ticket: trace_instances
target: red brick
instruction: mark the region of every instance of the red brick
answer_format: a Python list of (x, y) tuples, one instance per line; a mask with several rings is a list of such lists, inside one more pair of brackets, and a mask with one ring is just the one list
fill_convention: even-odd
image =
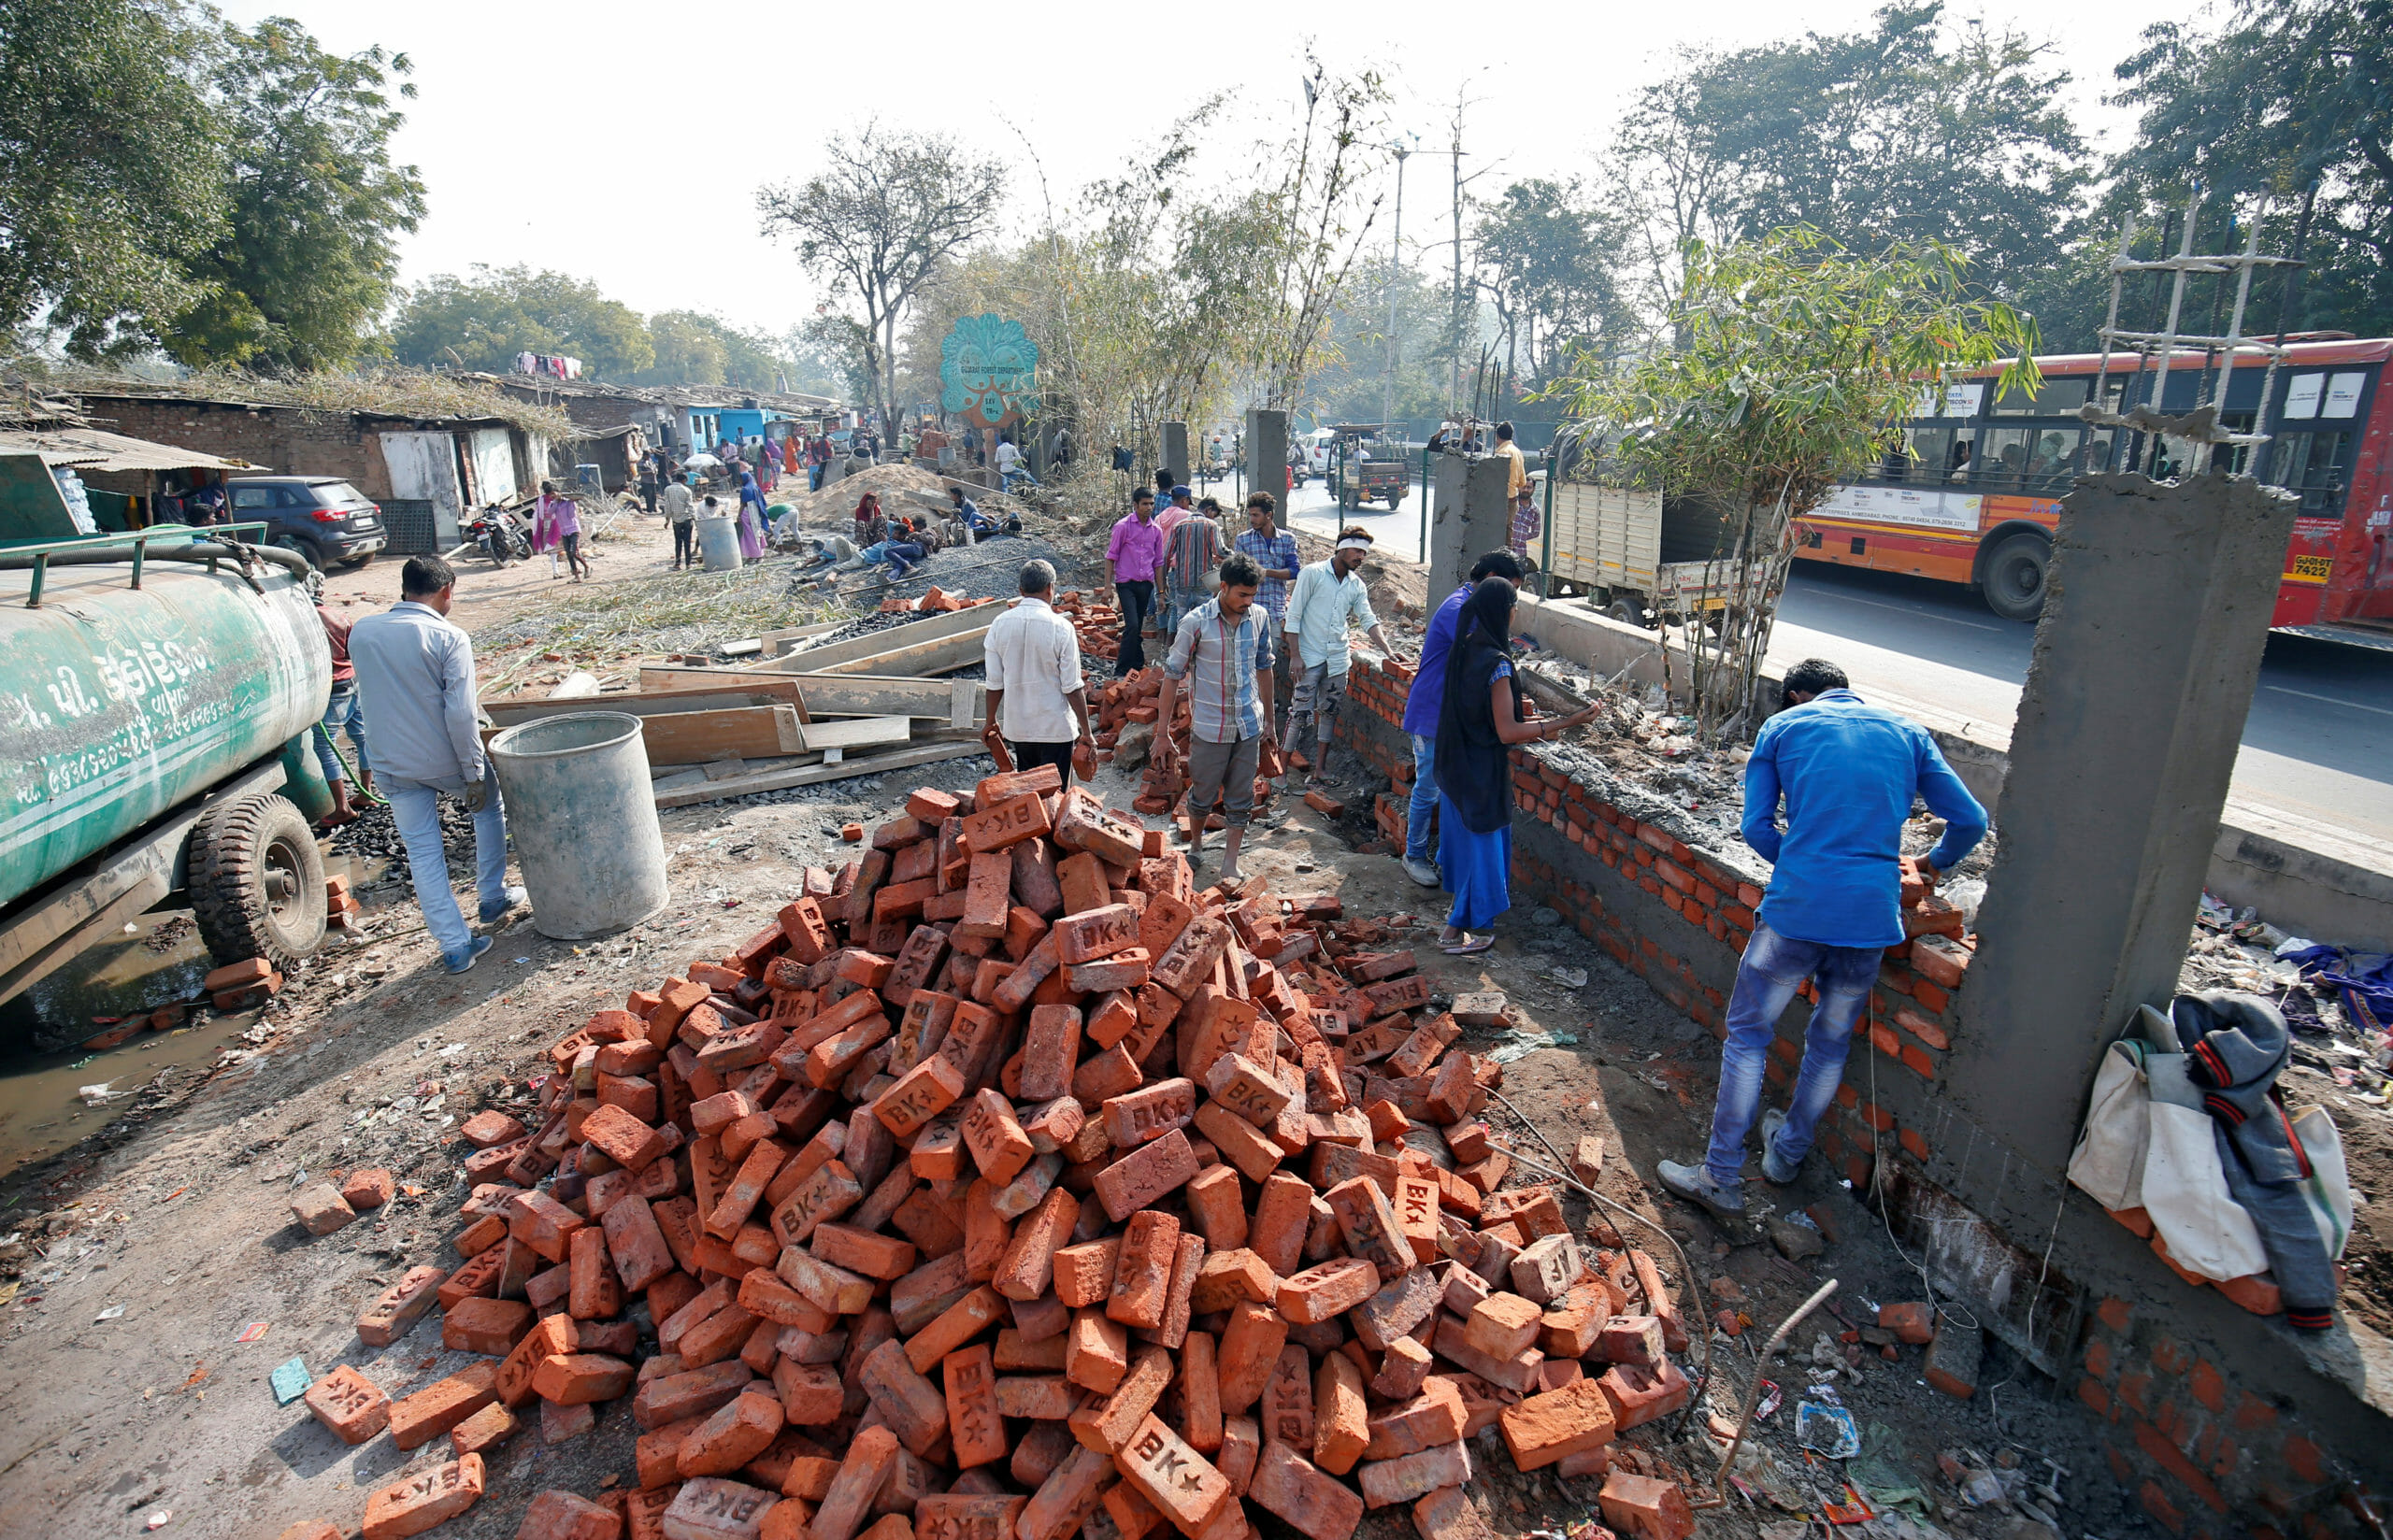
[(560, 1489), (550, 1489), (536, 1495), (525, 1512), (515, 1540), (620, 1540), (623, 1528), (623, 1518), (618, 1511)]
[(682, 1439), (676, 1461), (681, 1478), (727, 1475), (737, 1471), (767, 1447), (782, 1430), (784, 1419), (782, 1405), (775, 1393), (752, 1388), (720, 1407)]
[(362, 1312), (356, 1322), (357, 1336), (368, 1347), (385, 1348), (408, 1332), (436, 1301), (437, 1291), (448, 1276), (436, 1267), (423, 1266), (411, 1268)]
[(1528, 1397), (1501, 1412), (1497, 1423), (1517, 1468), (1527, 1472), (1610, 1443), (1616, 1432), (1613, 1409), (1601, 1382), (1583, 1379), (1560, 1389)]
[(1674, 1481), (1617, 1471), (1610, 1474), (1598, 1500), (1605, 1523), (1633, 1540), (1687, 1540), (1695, 1531), (1695, 1519), (1684, 1495)]
[(486, 1490), (482, 1457), (468, 1453), (458, 1460), (405, 1476), (371, 1493), (366, 1502), (363, 1533), (365, 1540), (399, 1540), (428, 1531), (473, 1506)]
[(366, 1443), (389, 1424), (391, 1402), (385, 1393), (352, 1366), (339, 1365), (310, 1386), (303, 1397), (309, 1411), (331, 1432), (348, 1445)]
[(393, 1404), (388, 1423), (394, 1442), (402, 1449), (412, 1449), (447, 1432), (495, 1398), (495, 1363), (483, 1360)]

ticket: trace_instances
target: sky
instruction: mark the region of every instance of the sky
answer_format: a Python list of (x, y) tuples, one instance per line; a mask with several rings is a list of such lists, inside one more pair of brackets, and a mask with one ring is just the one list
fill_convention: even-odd
[[(419, 167), (428, 185), (429, 218), (403, 244), (403, 281), (518, 263), (583, 277), (642, 313), (690, 307), (777, 334), (812, 315), (824, 299), (786, 250), (759, 233), (752, 200), (758, 183), (805, 178), (824, 137), (873, 119), (894, 128), (948, 135), (1012, 168), (1011, 229), (1025, 231), (1040, 207), (1039, 169), (1059, 207), (1152, 137), (1176, 107), (1227, 90), (1238, 125), (1223, 134), (1224, 155), (1295, 112), (1309, 49), (1333, 71), (1377, 68), (1391, 85), (1395, 124), (1440, 155), (1411, 160), (1403, 192), (1407, 254), (1451, 227), (1447, 150), (1457, 95), (1466, 96), (1463, 170), (1489, 193), (1514, 178), (1583, 172), (1638, 89), (1669, 74), (1682, 48), (1734, 49), (1811, 31), (1842, 33), (1868, 26), (1874, 0), (1529, 7), (1529, 21), (1469, 36), (1459, 21), (1504, 13), (1329, 0), (1142, 7), (1050, 3), (1000, 28), (990, 7), (931, 3), (852, 12), (828, 23), (789, 7), (680, 7), (601, 0), (420, 0), (405, 7), (350, 0), (236, 0), (222, 8), (240, 21), (288, 14), (344, 53), (377, 44), (410, 56), (418, 93), (394, 153)], [(2128, 121), (2099, 100), (2152, 12), (2065, 0), (1990, 0), (1950, 12), (2025, 33), (2070, 72), (2078, 120), (2100, 143), (2117, 141)]]

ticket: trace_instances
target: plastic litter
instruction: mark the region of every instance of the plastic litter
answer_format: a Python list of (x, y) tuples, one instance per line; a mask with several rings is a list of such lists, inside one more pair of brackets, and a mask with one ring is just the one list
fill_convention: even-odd
[(1798, 1444), (1828, 1459), (1848, 1460), (1861, 1451), (1860, 1433), (1849, 1410), (1806, 1400), (1798, 1404), (1795, 1433)]
[(261, 1320), (249, 1323), (236, 1337), (236, 1344), (252, 1343), (263, 1339), (269, 1328), (269, 1322)]
[(122, 1303), (106, 1308), (94, 1317), (94, 1323), (106, 1322), (120, 1319), (125, 1315), (127, 1307)]
[(268, 1377), (278, 1405), (287, 1405), (303, 1395), (314, 1380), (302, 1357), (295, 1357), (276, 1367)]

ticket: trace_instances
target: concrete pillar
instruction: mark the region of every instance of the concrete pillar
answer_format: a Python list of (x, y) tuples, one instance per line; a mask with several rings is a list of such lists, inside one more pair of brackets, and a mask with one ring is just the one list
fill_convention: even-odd
[(1979, 945), (1964, 988), (1945, 1089), (1959, 1111), (2049, 1175), (2066, 1165), (2101, 1050), (2143, 1003), (2165, 1004), (2176, 986), (2256, 681), (2296, 506), (2291, 497), (2223, 474), (2161, 484), (2136, 474), (2083, 480), (2062, 506), (2046, 599), (2011, 743), (2009, 774), (1995, 817), (1999, 844), (1978, 920)]
[(1158, 469), (1169, 470), (1174, 485), (1189, 484), (1191, 462), (1188, 424), (1179, 421), (1167, 421), (1162, 424), (1162, 457)]
[(1489, 457), (1473, 460), (1459, 454), (1431, 455), (1433, 504), (1428, 547), (1427, 592), (1443, 595), (1463, 580), (1479, 555), (1505, 545), (1510, 534), (1509, 473), (1505, 461)]
[(1277, 501), (1282, 526), (1290, 526), (1287, 489), (1288, 414), (1283, 411), (1256, 408), (1245, 413), (1245, 487), (1248, 492), (1260, 490), (1271, 492)]

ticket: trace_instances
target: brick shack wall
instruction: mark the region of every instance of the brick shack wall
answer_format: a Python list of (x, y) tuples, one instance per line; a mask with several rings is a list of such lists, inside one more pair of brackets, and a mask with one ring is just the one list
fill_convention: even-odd
[[(2042, 1263), (2046, 1236), (2004, 1237), (1935, 1180), (1996, 1160), (1984, 1131), (1957, 1121), (1939, 1099), (1968, 963), (1908, 943), (1886, 952), (1865, 1033), (1819, 1134), (1819, 1149), (1860, 1191), (1869, 1189), (1880, 1140), (1890, 1139), (1916, 1165), (1885, 1181), (1907, 1246), (1929, 1246), (1937, 1234), (1980, 1230), (2000, 1276), (1970, 1305), (2013, 1346), (2030, 1341), (2098, 1423), (2091, 1435), (2110, 1474), (2171, 1533), (2218, 1540), (2239, 1533), (2270, 1540), (2375, 1537), (2356, 1508), (2362, 1476), (2384, 1487), (2393, 1439), (2350, 1435), (2374, 1415), (2322, 1417), (2346, 1432), (2338, 1454), (2304, 1414), (2320, 1409), (2305, 1389), (2286, 1327), (2222, 1307), (2219, 1290), (2193, 1291), (2148, 1249), (2138, 1248), (2138, 1304), (2071, 1282), (2067, 1248)], [(1694, 849), (1667, 826), (1668, 808), (1580, 751), (1542, 744), (1513, 749), (1513, 885), (1519, 899), (1546, 903), (1673, 1005), (1725, 1038), (1725, 1005), (1768, 878), (1751, 852)], [(1401, 842), (1412, 774), (1410, 741), (1399, 726), (1412, 672), (1406, 665), (1357, 654), (1336, 735), (1393, 783), (1372, 808), (1383, 834)], [(1783, 1089), (1797, 1064), (1813, 992), (1809, 986), (1778, 1024), (1767, 1077)], [(1969, 1256), (1940, 1257), (1970, 1294)], [(2235, 1304), (2266, 1311), (2274, 1302), (2248, 1290)], [(2031, 1175), (2006, 1162), (2001, 1176), (2026, 1181)], [(2211, 1357), (2186, 1345), (2207, 1331)], [(2077, 1480), (2095, 1476), (2078, 1461)]]
[(364, 428), (348, 413), (320, 413), (283, 407), (251, 407), (206, 402), (91, 395), (82, 398), (89, 413), (106, 427), (128, 435), (248, 462), (279, 474), (339, 476), (371, 499), (394, 496), (376, 430)]

